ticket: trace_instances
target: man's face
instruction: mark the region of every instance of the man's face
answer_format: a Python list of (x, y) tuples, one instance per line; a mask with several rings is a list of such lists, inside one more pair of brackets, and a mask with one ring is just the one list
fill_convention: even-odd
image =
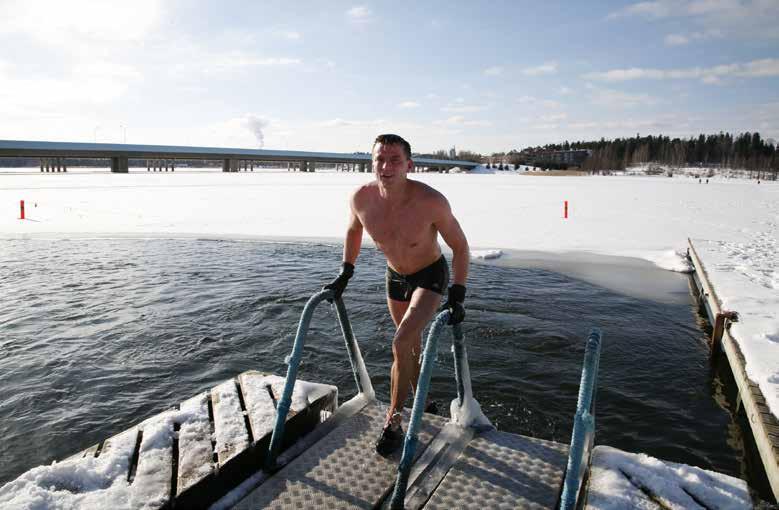
[(398, 144), (388, 144), (376, 143), (373, 149), (372, 159), (373, 171), (378, 181), (386, 186), (390, 186), (403, 181), (412, 165), (412, 161), (407, 158), (402, 146)]

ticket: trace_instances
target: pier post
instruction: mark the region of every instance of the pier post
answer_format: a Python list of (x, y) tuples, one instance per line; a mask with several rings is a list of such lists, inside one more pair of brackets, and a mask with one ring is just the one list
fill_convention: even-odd
[(42, 158), (40, 158), (40, 171), (43, 172), (44, 172), (44, 159)]
[(62, 164), (63, 172), (67, 172), (67, 170), (66, 161), (64, 157), (62, 160)]
[(124, 156), (111, 157), (111, 173), (128, 173), (128, 158)]
[(316, 167), (316, 163), (315, 161), (311, 161), (310, 163), (309, 161), (309, 169), (308, 171), (313, 173), (314, 172), (315, 172)]
[(364, 163), (360, 163), (360, 171), (361, 173), (365, 173), (366, 171), (366, 164)]
[(307, 162), (305, 161), (301, 161), (300, 164), (300, 172), (307, 172)]
[(225, 172), (229, 172), (230, 170), (229, 171), (230, 160), (228, 159), (224, 159), (223, 162), (222, 171)]
[(175, 161), (173, 158), (170, 163), (171, 167), (171, 172), (174, 172), (175, 170)]
[(250, 171), (253, 172), (254, 170), (254, 161), (252, 161), (251, 164)]

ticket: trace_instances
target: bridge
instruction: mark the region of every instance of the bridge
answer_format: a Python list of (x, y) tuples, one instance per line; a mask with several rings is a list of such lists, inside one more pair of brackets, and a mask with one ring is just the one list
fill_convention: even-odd
[[(174, 169), (176, 160), (193, 159), (222, 161), (222, 172), (236, 172), (248, 169), (261, 162), (287, 163), (289, 170), (314, 172), (318, 164), (334, 165), (338, 168), (365, 172), (370, 171), (371, 155), (364, 153), (341, 153), (204, 147), (62, 142), (0, 140), (0, 157), (27, 157), (40, 159), (41, 171), (66, 170), (66, 158), (94, 158), (110, 160), (111, 173), (128, 173), (130, 159), (146, 160), (147, 169)], [(455, 167), (471, 170), (478, 164), (468, 161), (414, 158), (414, 171), (441, 171), (446, 172)]]

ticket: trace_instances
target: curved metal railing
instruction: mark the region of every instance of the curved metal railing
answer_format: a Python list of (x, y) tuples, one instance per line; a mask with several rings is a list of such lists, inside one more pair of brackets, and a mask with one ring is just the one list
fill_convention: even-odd
[[(390, 509), (403, 509), (410, 473), (418, 442), (418, 433), (429, 388), (433, 367), (435, 363), (439, 335), (444, 326), (449, 322), (450, 314), (449, 310), (444, 310), (434, 319), (425, 344), (419, 377), (410, 420), (404, 442), (403, 450), (399, 466), (395, 485), (390, 503)], [(472, 392), (465, 343), (461, 325), (457, 324), (452, 327), (455, 376), (457, 386), (458, 406), (462, 405), (472, 398)]]
[(585, 354), (579, 391), (577, 407), (574, 422), (571, 442), (564, 483), (560, 501), (560, 510), (572, 510), (576, 508), (589, 462), (590, 453), (593, 445), (595, 426), (595, 398), (601, 343), (601, 333), (599, 329), (593, 329), (586, 342)]
[(329, 299), (334, 301), (338, 318), (345, 342), (358, 391), (369, 400), (375, 399), (375, 394), (349, 321), (345, 306), (341, 298), (334, 299), (332, 290), (327, 289), (314, 294), (307, 302), (301, 315), (288, 365), (284, 389), (276, 408), (277, 412), (268, 452), (265, 462), (266, 469), (273, 470), (282, 443), (286, 419), (290, 408), (292, 395), (311, 319), (316, 308), (322, 301)]

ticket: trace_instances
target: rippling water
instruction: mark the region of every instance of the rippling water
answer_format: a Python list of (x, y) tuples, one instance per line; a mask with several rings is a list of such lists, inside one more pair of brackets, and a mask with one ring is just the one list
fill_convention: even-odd
[[(68, 456), (248, 368), (283, 374), (299, 316), (308, 297), (333, 277), (341, 261), (339, 245), (228, 241), (137, 239), (48, 240), (0, 240), (0, 382), (5, 398), (0, 400), (0, 485), (36, 465)], [(743, 477), (743, 455), (738, 429), (723, 406), (720, 377), (710, 368), (706, 345), (692, 303), (661, 303), (627, 296), (547, 270), (512, 268), (473, 264), (468, 288), (466, 333), (474, 391), (486, 414), (502, 430), (569, 442), (586, 337), (591, 326), (600, 326), (604, 334), (597, 399), (597, 442)], [(384, 260), (375, 250), (364, 249), (344, 299), (379, 397), (388, 400), (393, 326), (386, 309), (383, 278)], [(355, 394), (354, 383), (333, 309), (320, 305), (312, 325), (299, 377), (338, 385), (342, 400)], [(448, 402), (455, 394), (449, 338), (441, 341), (431, 391), (433, 397)], [(680, 285), (686, 285), (686, 276), (678, 275)]]

